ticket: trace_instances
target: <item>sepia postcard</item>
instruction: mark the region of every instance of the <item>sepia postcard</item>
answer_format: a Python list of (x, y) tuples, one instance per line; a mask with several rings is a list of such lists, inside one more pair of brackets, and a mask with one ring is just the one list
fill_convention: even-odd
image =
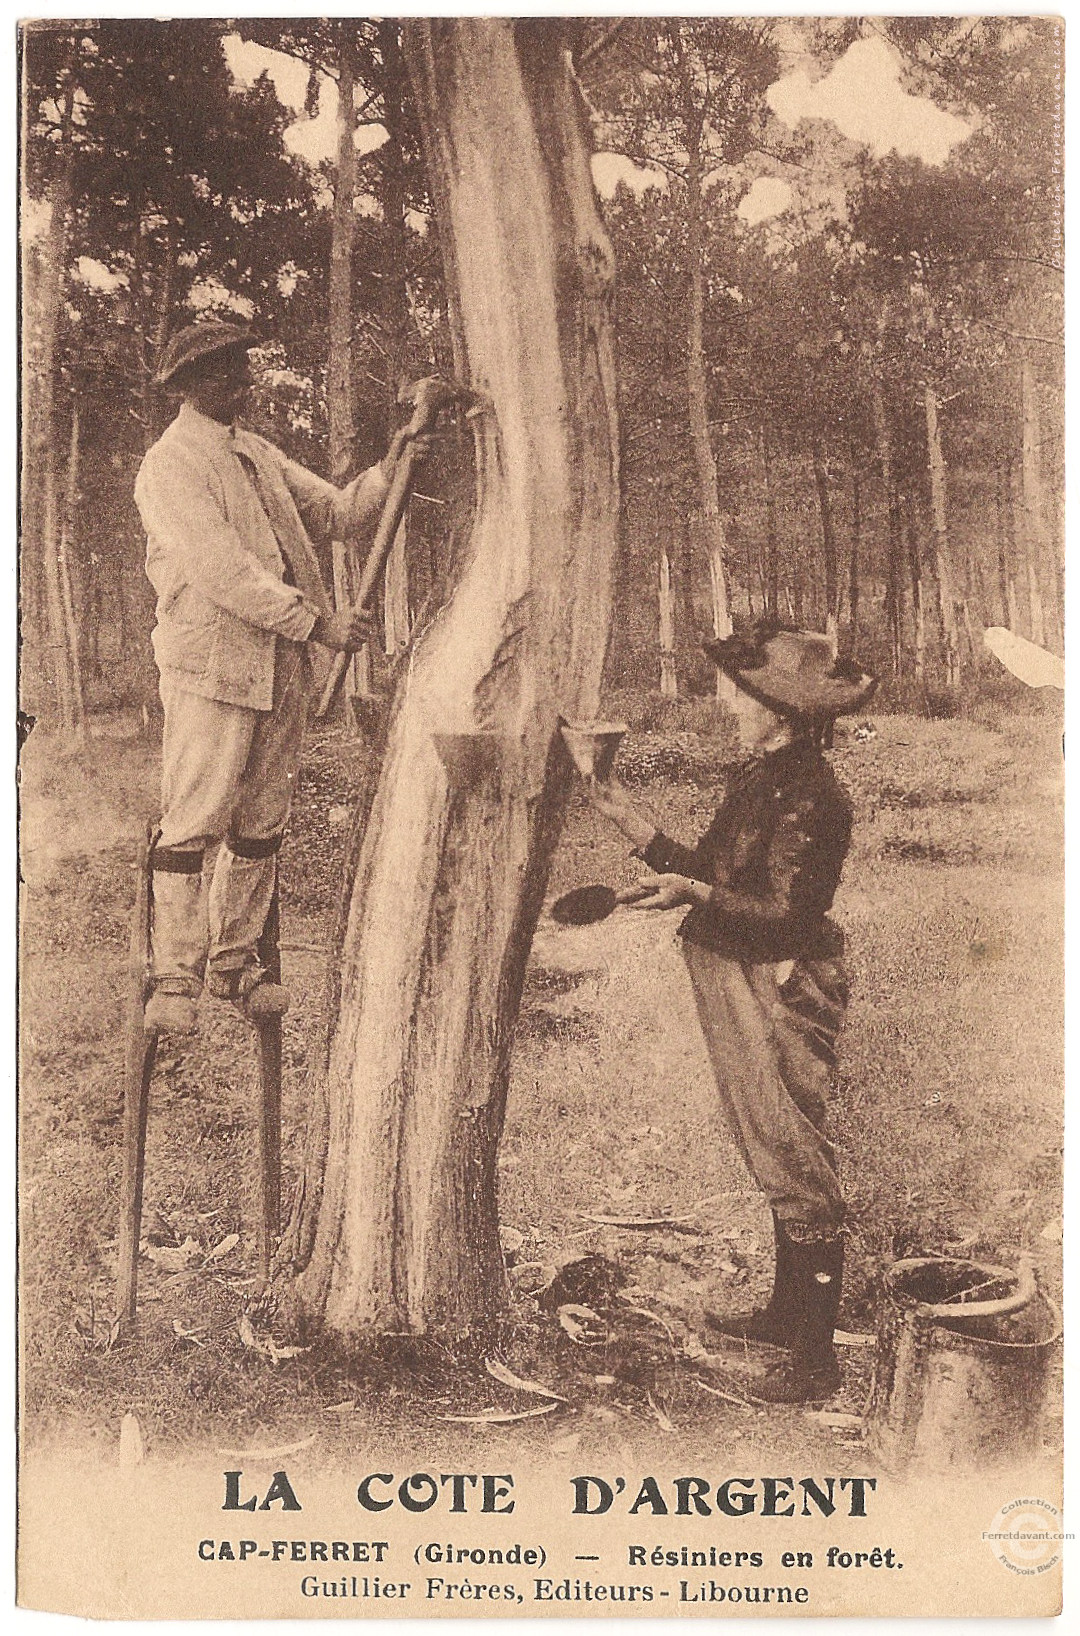
[(1070, 1534), (1062, 1490), (1064, 413), (1063, 23), (1054, 17), (834, 16), (30, 20), (20, 26), (21, 513), (20, 518), (19, 1606), (106, 1619), (1053, 1616)]

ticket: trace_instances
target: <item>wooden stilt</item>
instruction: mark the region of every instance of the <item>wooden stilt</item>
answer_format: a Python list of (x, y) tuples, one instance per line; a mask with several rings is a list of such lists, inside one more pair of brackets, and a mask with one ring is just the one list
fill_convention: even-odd
[[(156, 831), (150, 824), (139, 855), (136, 900), (132, 913), (127, 1004), (127, 1030), (116, 1318), (120, 1336), (131, 1331), (136, 1317), (139, 1250), (150, 1086), (157, 1054), (157, 1035), (146, 1031), (144, 1017), (149, 984), (152, 877), (149, 861)], [(280, 1229), (281, 1171), (282, 1022), (280, 1016), (271, 1016), (255, 1026), (259, 1073), (258, 1142), (259, 1162), (257, 1240), (261, 1277), (268, 1280), (274, 1245)], [(260, 960), (273, 983), (281, 982), (278, 888), (276, 878), (271, 905), (258, 950)]]
[(118, 1248), (117, 1320), (122, 1334), (135, 1320), (149, 1091), (156, 1055), (157, 1035), (147, 1034), (143, 1023), (150, 962), (150, 925), (152, 882), (149, 859), (154, 837), (153, 825), (149, 825), (139, 854), (136, 899), (132, 915), (129, 962), (123, 1134), (123, 1161)]
[[(274, 1243), (280, 1229), (280, 1194), (282, 1050), (282, 1021), (280, 1016), (271, 1016), (256, 1025), (259, 1071), (258, 1148), (259, 1156), (259, 1193), (257, 1235), (260, 1272), (265, 1281), (269, 1276)], [(260, 961), (272, 982), (279, 983), (281, 979), (279, 936), (280, 911), (276, 877), (271, 905), (258, 950)]]

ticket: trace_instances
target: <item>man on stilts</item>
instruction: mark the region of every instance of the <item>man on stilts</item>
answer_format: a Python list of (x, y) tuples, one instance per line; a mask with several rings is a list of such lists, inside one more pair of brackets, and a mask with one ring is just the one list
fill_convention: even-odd
[[(354, 652), (373, 634), (368, 613), (332, 610), (312, 541), (355, 540), (373, 532), (407, 433), (397, 433), (384, 460), (341, 489), (301, 467), (264, 439), (235, 425), (253, 384), (247, 352), (256, 342), (247, 328), (214, 320), (188, 325), (175, 335), (163, 354), (156, 381), (182, 395), (180, 413), (143, 459), (134, 493), (148, 535), (147, 572), (158, 597), (154, 645), (164, 710), (161, 826), (150, 856), (153, 881), (150, 994), (144, 1019), (147, 1031), (193, 1032), (204, 975), (211, 994), (234, 1002), (252, 1022), (287, 1009), (288, 995), (261, 967), (256, 949), (272, 902), (279, 851), (297, 775), (307, 717), (317, 681), (319, 647)], [(207, 893), (202, 882), (205, 853), (221, 843)]]

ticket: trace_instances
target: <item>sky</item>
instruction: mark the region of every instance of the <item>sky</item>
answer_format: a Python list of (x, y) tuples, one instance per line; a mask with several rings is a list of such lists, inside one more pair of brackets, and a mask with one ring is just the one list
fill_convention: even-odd
[[(867, 145), (878, 158), (891, 151), (935, 165), (944, 163), (953, 147), (971, 132), (964, 120), (937, 107), (930, 99), (910, 94), (901, 86), (901, 57), (880, 35), (856, 40), (826, 73), (814, 75), (813, 65), (788, 68), (766, 93), (769, 106), (779, 119), (793, 128), (802, 119), (830, 121), (847, 138)], [(336, 144), (337, 87), (330, 78), (323, 79), (315, 118), (304, 115), (308, 78), (307, 66), (290, 57), (232, 35), (225, 37), (225, 55), (235, 82), (248, 87), (263, 70), (269, 73), (280, 101), (298, 116), (283, 134), (287, 149), (315, 164), (333, 156)], [(592, 157), (592, 170), (598, 192), (609, 198), (622, 181), (640, 195), (646, 188), (667, 186), (663, 173), (638, 167), (622, 155), (602, 151)], [(793, 187), (783, 177), (761, 175), (750, 184), (737, 209), (741, 220), (752, 226), (780, 215), (794, 202)], [(356, 134), (358, 152), (374, 152), (388, 137), (383, 125), (364, 125)], [(106, 289), (112, 276), (102, 265), (88, 263), (79, 269), (85, 281)], [(789, 61), (805, 64), (807, 56), (797, 49), (787, 54)]]
[[(766, 98), (777, 117), (792, 128), (805, 118), (831, 121), (844, 136), (867, 145), (878, 158), (891, 151), (935, 165), (945, 162), (952, 148), (969, 134), (968, 124), (924, 98), (902, 89), (900, 54), (880, 36), (855, 40), (827, 73), (815, 75), (805, 65), (789, 69), (770, 87)], [(327, 79), (322, 85), (316, 118), (307, 120), (303, 113), (308, 76), (306, 66), (280, 53), (243, 41), (235, 34), (226, 38), (225, 47), (230, 70), (239, 83), (249, 85), (264, 68), (269, 72), (280, 100), (300, 116), (284, 132), (287, 148), (315, 163), (330, 157), (335, 148), (336, 86)], [(642, 169), (620, 155), (600, 152), (593, 157), (593, 177), (600, 194), (610, 197), (621, 180), (640, 193), (650, 186), (665, 186), (663, 174)], [(739, 207), (739, 214), (750, 226), (780, 213), (792, 203), (792, 189), (784, 179), (764, 176), (753, 181)], [(358, 151), (373, 152), (386, 138), (384, 127), (375, 124), (357, 132)]]

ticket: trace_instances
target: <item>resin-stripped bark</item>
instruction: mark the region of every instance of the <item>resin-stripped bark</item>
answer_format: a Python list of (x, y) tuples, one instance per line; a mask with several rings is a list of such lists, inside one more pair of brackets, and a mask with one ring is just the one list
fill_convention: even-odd
[(478, 495), (466, 567), (449, 603), (416, 640), (395, 700), (381, 776), (356, 869), (342, 953), (340, 1005), (330, 1046), (327, 1139), (321, 1176), (306, 1178), (293, 1240), (306, 1254), (294, 1291), (310, 1325), (348, 1343), (369, 1334), (466, 1334), (491, 1324), (506, 1293), (497, 1221), (496, 1165), (520, 987), (572, 771), (557, 732), (559, 718), (594, 715), (608, 631), (617, 505), (617, 437), (610, 323), (612, 256), (596, 211), (582, 109), (559, 22), (437, 18), (405, 24), (410, 73), (421, 116), (449, 288), (457, 370), (486, 404), (474, 417)]

